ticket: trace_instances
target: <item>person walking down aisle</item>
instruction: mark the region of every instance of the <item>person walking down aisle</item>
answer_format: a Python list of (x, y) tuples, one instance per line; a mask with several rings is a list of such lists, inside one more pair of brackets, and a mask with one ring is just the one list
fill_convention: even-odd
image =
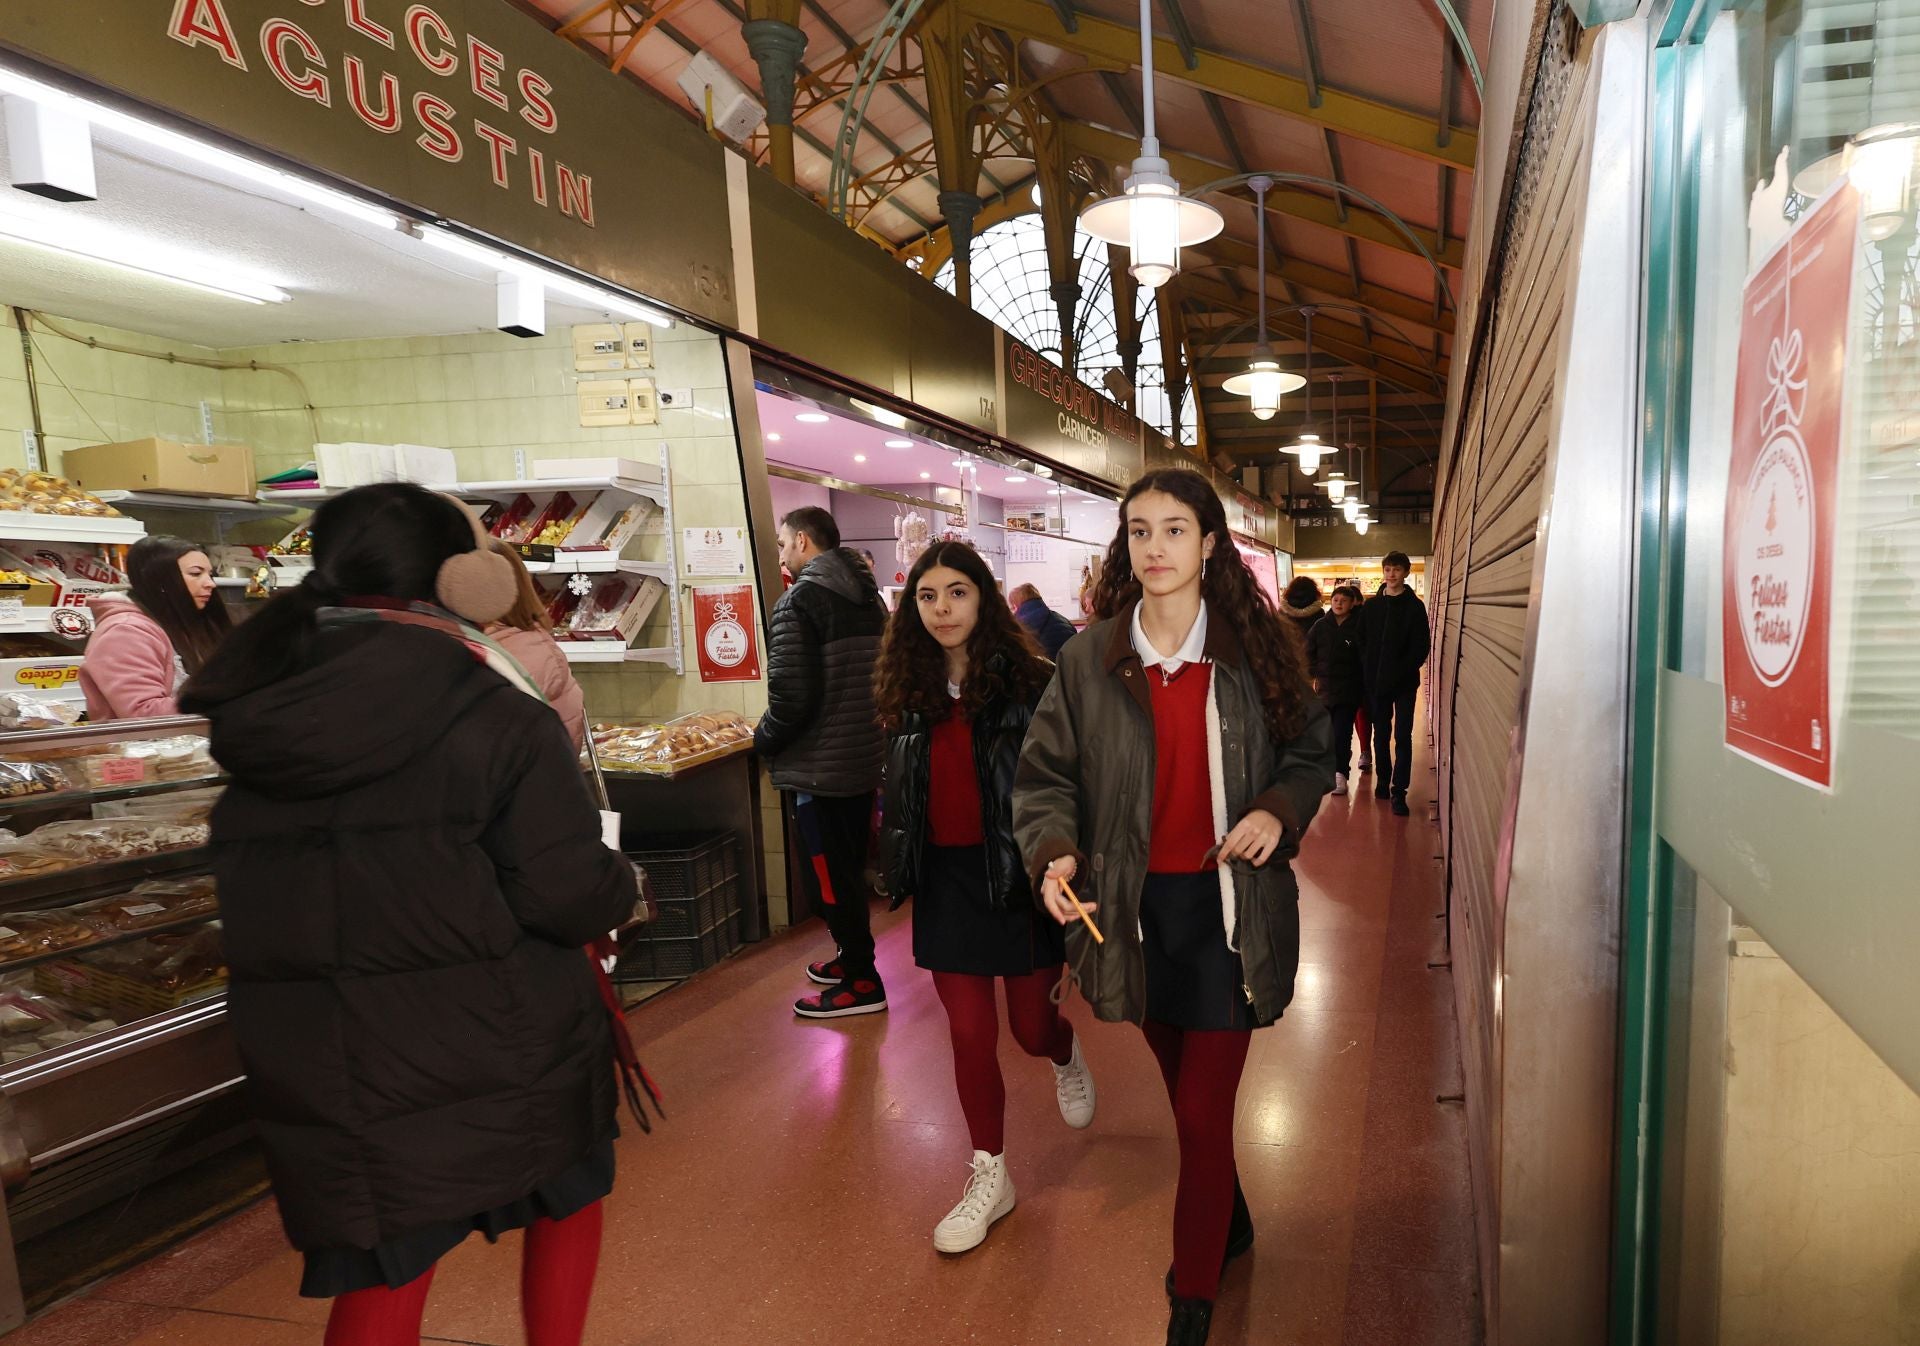
[(1280, 612), (1300, 635), (1303, 645), (1314, 627), (1324, 616), (1323, 596), (1317, 582), (1305, 575), (1293, 579), (1283, 593)]
[(1060, 649), (1078, 633), (1069, 620), (1049, 607), (1037, 588), (1029, 583), (1014, 587), (1008, 597), (1019, 624), (1029, 632), (1049, 660), (1057, 659)]
[(80, 676), (90, 719), (95, 722), (178, 714), (177, 695), (182, 684), (205, 664), (233, 628), (225, 608), (218, 600), (211, 561), (200, 544), (157, 534), (133, 544), (128, 557), (129, 595), (103, 594), (88, 601), (97, 625), (87, 645)]
[(1061, 928), (1038, 913), (1012, 830), (1012, 788), (1019, 755), (1032, 713), (1053, 671), (1009, 612), (987, 565), (965, 542), (937, 542), (916, 561), (886, 635), (876, 679), (876, 698), (889, 741), (882, 851), (895, 906), (911, 895), (915, 964), (930, 972), (949, 1021), (956, 1084), (972, 1143), (971, 1173), (961, 1200), (934, 1229), (934, 1248), (954, 1254), (976, 1247), (1016, 1202), (1004, 1147), (1005, 1088), (999, 1065), (995, 980), (1003, 981), (1013, 1037), (1027, 1054), (1052, 1061), (1059, 1109), (1070, 1127), (1085, 1128), (1095, 1115), (1095, 1090), (1077, 1039), (1051, 997), (1065, 961)]
[(300, 1294), (333, 1299), (327, 1346), (412, 1346), (438, 1260), (472, 1234), (525, 1229), (521, 1309), (531, 1346), (578, 1346), (596, 1273), (605, 1198), (613, 1185), (616, 1081), (610, 1019), (584, 946), (631, 914), (637, 891), (631, 866), (601, 843), (599, 815), (559, 721), (477, 628), (512, 606), (515, 577), (458, 504), (414, 486), (389, 483), (346, 492), (313, 515), (311, 576), (242, 625), (184, 690), (183, 707), (210, 717), (213, 754), (233, 780), (212, 815), (212, 842), (231, 980), (228, 1007), (285, 1232), (306, 1259)]
[(1428, 616), (1423, 602), (1406, 584), (1412, 566), (1405, 552), (1389, 552), (1382, 560), (1384, 583), (1380, 592), (1360, 609), (1360, 632), (1363, 688), (1372, 730), (1377, 798), (1391, 798), (1394, 815), (1410, 816), (1406, 795), (1410, 786), (1414, 712), (1423, 666), (1431, 648)]
[[(1330, 720), (1310, 690), (1301, 645), (1286, 632), (1230, 538), (1222, 505), (1204, 476), (1179, 469), (1150, 472), (1129, 489), (1097, 593), (1098, 623), (1068, 647), (1030, 727), (1014, 786), (1015, 831), (1047, 912), (1063, 925), (1076, 978), (1100, 1019), (1139, 1022), (1161, 1070), (1178, 1124), (1180, 1163), (1175, 1209), (1168, 1346), (1201, 1346), (1226, 1261), (1250, 1248), (1254, 1231), (1235, 1169), (1232, 1132), (1237, 1092), (1253, 1029), (1274, 1023), (1291, 1000), (1299, 954), (1298, 887), (1288, 863), (1332, 781)], [(1066, 888), (1073, 884), (1105, 943), (1094, 942)]]
[(873, 574), (854, 551), (841, 548), (838, 526), (827, 511), (807, 506), (789, 513), (778, 526), (780, 559), (795, 580), (776, 603), (769, 621), (768, 708), (755, 732), (754, 745), (766, 760), (774, 787), (794, 794), (794, 815), (807, 863), (801, 866), (804, 884), (821, 909), (838, 947), (833, 958), (809, 963), (807, 974), (825, 989), (794, 1002), (795, 1014), (810, 1018), (835, 1018), (885, 1011), (887, 997), (876, 967), (865, 869), (875, 793), (881, 783), (885, 746), (873, 697), (873, 670), (888, 615)]
[(513, 545), (494, 538), (490, 548), (505, 559), (515, 572), (516, 602), (503, 618), (487, 625), (484, 633), (519, 664), (560, 718), (577, 750), (584, 746), (585, 730), (584, 694), (560, 645), (552, 635), (543, 600)]
[(1331, 595), (1331, 612), (1315, 624), (1308, 638), (1308, 662), (1315, 693), (1320, 696), (1331, 717), (1335, 768), (1333, 795), (1348, 795), (1353, 731), (1362, 700), (1362, 685), (1357, 606), (1360, 592), (1353, 586), (1338, 586)]

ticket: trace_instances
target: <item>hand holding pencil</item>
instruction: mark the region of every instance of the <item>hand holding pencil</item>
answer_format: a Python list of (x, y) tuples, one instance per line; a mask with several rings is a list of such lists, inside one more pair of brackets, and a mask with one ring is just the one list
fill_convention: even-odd
[(1097, 909), (1098, 903), (1082, 902), (1073, 891), (1071, 881), (1077, 870), (1077, 863), (1073, 856), (1063, 856), (1052, 862), (1044, 873), (1042, 887), (1042, 898), (1049, 912), (1061, 924), (1068, 924), (1077, 918), (1082, 922), (1097, 943), (1104, 943), (1104, 937), (1092, 920), (1090, 913)]

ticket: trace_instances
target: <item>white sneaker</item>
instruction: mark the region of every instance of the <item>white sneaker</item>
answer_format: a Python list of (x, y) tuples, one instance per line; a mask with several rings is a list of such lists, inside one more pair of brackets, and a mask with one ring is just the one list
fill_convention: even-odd
[(935, 1250), (945, 1253), (961, 1253), (978, 1246), (985, 1238), (992, 1224), (1012, 1210), (1015, 1204), (1015, 1192), (1006, 1168), (1004, 1154), (995, 1156), (975, 1150), (971, 1162), (972, 1172), (961, 1201), (936, 1227), (933, 1238)]
[(1096, 1095), (1094, 1081), (1082, 1055), (1080, 1038), (1075, 1033), (1072, 1056), (1068, 1064), (1052, 1066), (1056, 1079), (1056, 1097), (1062, 1117), (1071, 1128), (1083, 1129), (1090, 1125), (1095, 1115)]
[(1336, 773), (1335, 782), (1332, 792), (1333, 796), (1346, 796), (1349, 792), (1349, 784), (1347, 775), (1343, 773)]

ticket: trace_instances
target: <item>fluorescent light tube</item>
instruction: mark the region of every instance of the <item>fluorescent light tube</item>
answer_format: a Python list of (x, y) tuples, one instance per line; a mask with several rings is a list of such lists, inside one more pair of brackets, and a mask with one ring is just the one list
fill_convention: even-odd
[(66, 214), (31, 217), (0, 213), (0, 237), (59, 253), (76, 256), (227, 297), (258, 304), (290, 302), (289, 292), (220, 258), (192, 252)]

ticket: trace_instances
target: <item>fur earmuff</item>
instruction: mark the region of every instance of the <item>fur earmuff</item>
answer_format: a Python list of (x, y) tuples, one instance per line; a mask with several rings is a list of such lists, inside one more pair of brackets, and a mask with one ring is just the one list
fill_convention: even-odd
[(471, 510), (462, 502), (454, 501), (473, 528), (475, 549), (449, 557), (441, 566), (436, 578), (436, 595), (442, 607), (476, 625), (483, 626), (504, 617), (513, 608), (518, 596), (518, 577), (510, 560), (493, 552), (490, 539)]

